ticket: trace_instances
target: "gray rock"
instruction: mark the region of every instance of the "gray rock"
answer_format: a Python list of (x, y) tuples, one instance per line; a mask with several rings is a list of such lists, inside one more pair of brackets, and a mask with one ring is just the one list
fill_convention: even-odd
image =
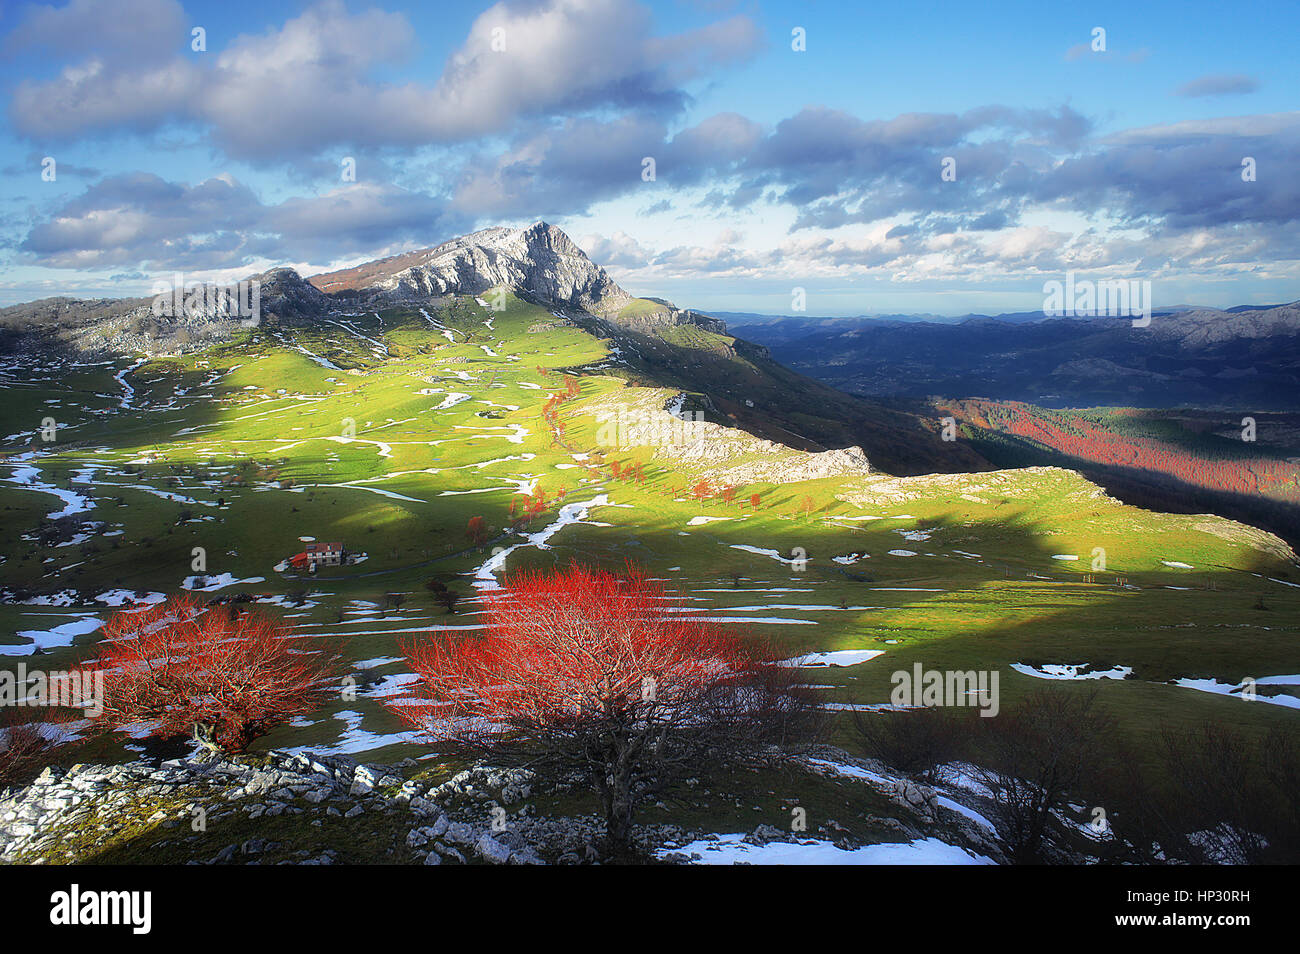
[(478, 839), (478, 833), (475, 827), (461, 822), (450, 822), (443, 836), (444, 840), (457, 845), (468, 846), (474, 845)]
[(511, 850), (487, 832), (484, 832), (475, 844), (475, 852), (486, 861), (493, 864), (505, 864), (509, 862), (511, 857)]

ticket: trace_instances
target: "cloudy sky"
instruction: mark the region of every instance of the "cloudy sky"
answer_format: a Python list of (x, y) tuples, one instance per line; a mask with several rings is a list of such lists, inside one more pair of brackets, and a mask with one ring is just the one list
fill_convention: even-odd
[(898, 3), (742, 0), (512, 0), (495, 4), (336, 0), (307, 4), (265, 0), (72, 0), (50, 4), (1, 4), (0, 305), (63, 293), (81, 297), (142, 294), (174, 271), (221, 281), (285, 263), (309, 274), (441, 242), (479, 227), (549, 221), (565, 230), (629, 290), (711, 310), (789, 313), (793, 288), (805, 288), (811, 315), (998, 312), (1041, 308), (1043, 281), (1064, 276), (1152, 280), (1155, 305), (1287, 302), (1300, 297), (1300, 70), (1294, 48), (1300, 12), (1296, 3)]

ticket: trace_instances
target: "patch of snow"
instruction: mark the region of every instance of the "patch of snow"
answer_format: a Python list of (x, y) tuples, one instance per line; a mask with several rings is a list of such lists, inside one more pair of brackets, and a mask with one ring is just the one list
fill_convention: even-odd
[(677, 849), (660, 850), (661, 856), (672, 851), (701, 857), (692, 864), (726, 865), (731, 864), (771, 865), (952, 865), (995, 864), (992, 860), (932, 837), (899, 843), (880, 843), (847, 850), (838, 848), (833, 842), (813, 839), (792, 843), (773, 841), (761, 846), (743, 842), (744, 834), (724, 834), (713, 840), (694, 841)]
[(1086, 663), (1077, 665), (1063, 664), (1045, 664), (1038, 668), (1020, 663), (1012, 663), (1010, 668), (1019, 673), (1037, 678), (1056, 680), (1081, 680), (1104, 679), (1124, 680), (1133, 673), (1132, 667), (1117, 665), (1106, 671), (1089, 671), (1091, 665)]
[(844, 667), (857, 665), (868, 661), (884, 654), (884, 650), (845, 650), (839, 651), (814, 652), (782, 661), (779, 665), (790, 667), (810, 668), (819, 667)]

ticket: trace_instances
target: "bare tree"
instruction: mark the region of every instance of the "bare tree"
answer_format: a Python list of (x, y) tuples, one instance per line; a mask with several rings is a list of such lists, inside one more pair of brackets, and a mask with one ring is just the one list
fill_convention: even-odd
[(974, 769), (977, 778), (990, 792), (993, 804), (989, 814), (1005, 853), (1017, 864), (1032, 864), (1047, 861), (1057, 833), (1053, 829), (1054, 815), (1067, 805), (1066, 797), (1095, 772), (1114, 722), (1096, 706), (1097, 690), (1081, 695), (1063, 689), (1035, 691), (1019, 705), (992, 718), (982, 719), (977, 741), (985, 766)]
[[(1269, 844), (1264, 832), (1273, 825), (1279, 806), (1261, 762), (1259, 747), (1222, 725), (1208, 722), (1190, 729), (1166, 728), (1162, 734), (1168, 774), (1181, 807), (1185, 827), (1193, 832), (1188, 838), (1195, 853), (1193, 860), (1202, 863), (1256, 864), (1265, 861)], [(1279, 765), (1279, 771), (1285, 776), (1287, 768)], [(1279, 742), (1279, 752), (1287, 749)], [(1294, 799), (1294, 789), (1287, 794)]]
[(853, 725), (866, 754), (907, 775), (919, 776), (931, 783), (938, 781), (937, 775), (938, 767), (963, 755), (971, 729), (969, 716), (971, 709), (954, 710), (935, 707), (903, 712), (852, 712)]

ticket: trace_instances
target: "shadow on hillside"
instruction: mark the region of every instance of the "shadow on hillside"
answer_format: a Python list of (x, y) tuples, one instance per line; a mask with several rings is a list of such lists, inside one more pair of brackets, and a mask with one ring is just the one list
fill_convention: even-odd
[[(1219, 567), (1195, 575), (1197, 590), (1165, 589), (1188, 584), (1188, 574), (1169, 570), (1133, 571), (1086, 584), (1080, 575), (1053, 568), (1052, 549), (1029, 518), (974, 527), (948, 519), (920, 521), (917, 526), (932, 531), (931, 541), (909, 542), (889, 529), (842, 530), (808, 520), (744, 542), (784, 552), (802, 545), (810, 561), (802, 573), (731, 547), (733, 537), (715, 541), (717, 557), (707, 561), (712, 577), (679, 593), (726, 586), (733, 572), (744, 576), (745, 585), (781, 586), (794, 575), (801, 585), (829, 591), (827, 599), (778, 596), (773, 602), (845, 600), (868, 605), (883, 603), (875, 587), (916, 587), (895, 608), (857, 612), (829, 645), (818, 640), (825, 626), (765, 627), (790, 655), (815, 649), (879, 648), (887, 655), (856, 666), (808, 671), (839, 698), (863, 704), (888, 702), (891, 672), (909, 670), (917, 662), (927, 669), (997, 669), (1001, 675), (1002, 708), (1009, 709), (1036, 689), (1077, 695), (1097, 688), (1101, 706), (1117, 721), (1109, 747), (1117, 761), (1136, 759), (1149, 771), (1158, 771), (1152, 752), (1161, 727), (1212, 720), (1254, 737), (1277, 725), (1295, 726), (1296, 711), (1157, 683), (1178, 676), (1215, 676), (1222, 680), (1300, 670), (1300, 654), (1291, 633), (1254, 631), (1243, 637), (1241, 625), (1252, 614), (1274, 630), (1300, 608), (1300, 596), (1269, 583), (1267, 610), (1251, 608), (1262, 584), (1250, 573), (1277, 569), (1261, 557), (1234, 570)], [(311, 814), (253, 821), (241, 814), (192, 842), (186, 820), (169, 829), (143, 820), (135, 833), (90, 855), (90, 863), (181, 863), (189, 857), (211, 858), (226, 845), (257, 839), (278, 845), (264, 860), (287, 859), (337, 840), (369, 839), (372, 845), (399, 845), (414, 821), (400, 813), (390, 818), (378, 815), (360, 828), (327, 818), (328, 832), (310, 826)], [(555, 539), (553, 550), (520, 549), (510, 568), (563, 565), (574, 559), (620, 571), (630, 551), (626, 543), (587, 538), (576, 548)], [(1041, 680), (1009, 670), (1012, 661), (1039, 667), (1048, 664), (1135, 665), (1135, 679), (1087, 681)], [(657, 562), (683, 555), (683, 539), (667, 529), (637, 535), (638, 550)], [(926, 553), (950, 554), (956, 538), (982, 534), (1001, 556), (978, 563), (957, 556), (927, 557)], [(688, 812), (688, 821), (707, 830), (735, 830), (732, 810), (721, 801)], [(880, 621), (900, 614), (937, 620), (892, 644)], [(862, 567), (837, 565), (830, 557), (858, 548), (872, 552), (868, 580), (849, 576)], [(860, 745), (848, 730), (848, 714), (840, 712), (831, 741), (857, 752)], [(357, 863), (391, 863), (399, 858), (366, 848), (344, 858)], [(1292, 668), (1249, 672), (1252, 653)], [(871, 815), (881, 808), (866, 789), (853, 812)], [(914, 548), (919, 557), (890, 560), (883, 554), (889, 545)], [(786, 780), (779, 793), (787, 799), (798, 778)], [(710, 534), (697, 530), (690, 546), (699, 547)], [(256, 856), (235, 855), (236, 863)]]

